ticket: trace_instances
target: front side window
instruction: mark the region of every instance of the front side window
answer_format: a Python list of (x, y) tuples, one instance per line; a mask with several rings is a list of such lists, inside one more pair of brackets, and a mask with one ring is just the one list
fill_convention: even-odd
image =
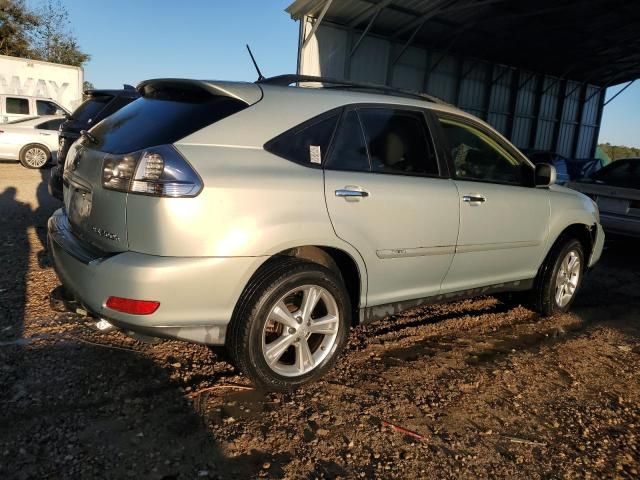
[(423, 114), (417, 111), (382, 108), (363, 108), (358, 111), (365, 134), (371, 161), (371, 167), (373, 172), (400, 174), (438, 175), (438, 167), (436, 157), (429, 137), (425, 119)]
[(332, 153), (326, 164), (326, 168), (335, 170), (356, 171), (370, 171), (369, 160), (361, 126), (356, 112), (353, 110), (345, 114), (336, 136)]
[(6, 114), (22, 114), (29, 115), (29, 104), (28, 99), (11, 97), (6, 97)]
[(312, 120), (290, 130), (270, 141), (265, 145), (265, 149), (270, 152), (286, 159), (303, 165), (312, 166), (320, 166), (328, 150), (339, 115), (338, 112), (320, 119)]
[(453, 161), (455, 175), (457, 179), (517, 185), (524, 185), (524, 173), (528, 166), (503, 149), (497, 142), (481, 131), (465, 123), (443, 118), (439, 120)]
[(36, 109), (38, 115), (55, 115), (58, 110), (63, 110), (59, 106), (54, 103), (50, 101), (36, 100)]

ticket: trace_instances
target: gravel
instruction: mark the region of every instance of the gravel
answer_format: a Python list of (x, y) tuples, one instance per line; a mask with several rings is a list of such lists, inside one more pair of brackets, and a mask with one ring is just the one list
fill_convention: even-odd
[(206, 347), (174, 341), (144, 344), (116, 332), (101, 334), (92, 329), (90, 320), (77, 315), (56, 313), (49, 308), (48, 293), (59, 284), (47, 259), (43, 225), (58, 204), (46, 195), (47, 172), (30, 171), (13, 164), (0, 164), (0, 433), (0, 478), (433, 478), (574, 478), (638, 478), (640, 469), (640, 256), (633, 242), (609, 241), (601, 263), (588, 277), (572, 313), (544, 319), (524, 307), (507, 305), (489, 297), (421, 308), (355, 329), (337, 367), (322, 380), (288, 395), (258, 392), (230, 365)]

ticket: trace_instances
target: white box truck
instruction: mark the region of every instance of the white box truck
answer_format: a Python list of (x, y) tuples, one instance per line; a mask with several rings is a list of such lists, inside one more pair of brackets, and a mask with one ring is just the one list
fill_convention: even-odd
[(70, 113), (82, 102), (83, 79), (83, 68), (15, 57), (0, 55), (0, 122), (5, 122), (29, 116), (57, 114), (65, 112)]

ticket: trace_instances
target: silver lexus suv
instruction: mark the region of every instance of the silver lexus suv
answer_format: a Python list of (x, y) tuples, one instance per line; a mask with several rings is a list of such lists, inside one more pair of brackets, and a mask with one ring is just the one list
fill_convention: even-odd
[(554, 185), (555, 173), (552, 165), (534, 165), (495, 130), (477, 118), (431, 98), (374, 86), (342, 83), (310, 83), (314, 78), (288, 75), (250, 83), (164, 79), (145, 81), (137, 87), (142, 97), (96, 125), (71, 147), (64, 172), (64, 207), (53, 214), (48, 225), (50, 249), (60, 281), (83, 308), (105, 324), (136, 335), (179, 339), (210, 345), (224, 345), (237, 366), (255, 383), (269, 390), (288, 390), (319, 377), (335, 363), (353, 325), (378, 319), (421, 304), (501, 292), (524, 291), (532, 307), (545, 316), (569, 309), (586, 271), (600, 258), (604, 240), (595, 203), (580, 193)]

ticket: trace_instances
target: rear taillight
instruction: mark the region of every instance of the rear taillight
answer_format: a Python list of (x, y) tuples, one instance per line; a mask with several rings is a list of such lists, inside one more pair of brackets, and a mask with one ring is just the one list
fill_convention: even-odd
[(110, 309), (125, 313), (139, 315), (146, 315), (154, 313), (160, 305), (160, 302), (155, 301), (139, 300), (110, 296), (106, 302), (106, 307)]
[(102, 177), (102, 184), (104, 188), (123, 192), (163, 197), (194, 197), (202, 190), (202, 181), (190, 165), (172, 145), (164, 145), (122, 155), (107, 155), (103, 162)]

